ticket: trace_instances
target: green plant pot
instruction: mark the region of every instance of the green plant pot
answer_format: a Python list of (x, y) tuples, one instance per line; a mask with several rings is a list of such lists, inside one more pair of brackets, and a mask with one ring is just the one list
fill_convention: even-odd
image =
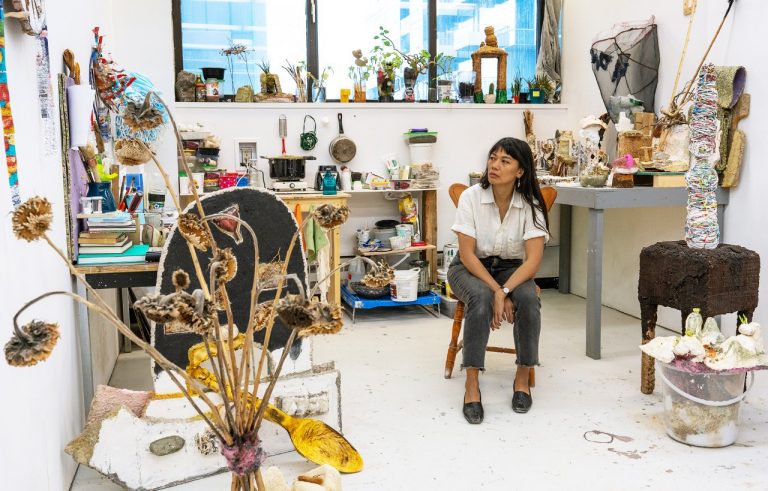
[(530, 94), (530, 102), (538, 104), (543, 103), (545, 102), (545, 98), (544, 91), (538, 90), (533, 90)]
[(496, 92), (496, 103), (499, 104), (506, 104), (508, 100), (507, 97), (507, 90), (505, 89), (497, 89)]

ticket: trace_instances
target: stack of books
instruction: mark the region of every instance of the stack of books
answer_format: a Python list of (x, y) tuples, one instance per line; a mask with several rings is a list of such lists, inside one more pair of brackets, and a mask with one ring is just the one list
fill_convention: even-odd
[(78, 240), (78, 264), (101, 264), (134, 263), (144, 262), (148, 246), (133, 243), (128, 234), (135, 233), (136, 225), (130, 214), (123, 212), (108, 213), (77, 216), (84, 219), (88, 230), (80, 233)]

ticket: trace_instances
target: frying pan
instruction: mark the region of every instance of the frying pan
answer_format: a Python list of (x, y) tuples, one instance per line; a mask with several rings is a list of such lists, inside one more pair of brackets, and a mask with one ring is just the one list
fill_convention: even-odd
[(342, 114), (338, 112), (339, 135), (331, 141), (329, 148), (329, 152), (335, 162), (342, 164), (351, 161), (354, 157), (356, 153), (356, 145), (353, 140), (344, 135), (342, 120)]

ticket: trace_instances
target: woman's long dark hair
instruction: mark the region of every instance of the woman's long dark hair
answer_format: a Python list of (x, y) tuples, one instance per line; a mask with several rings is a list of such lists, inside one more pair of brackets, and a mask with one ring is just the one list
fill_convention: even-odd
[[(545, 221), (544, 225), (539, 222), (537, 214), (533, 212), (534, 225), (547, 232), (549, 228), (548, 214), (535, 172), (532, 153), (530, 147), (526, 141), (506, 136), (494, 144), (488, 153), (488, 160), (493, 153), (501, 150), (518, 162), (523, 171), (523, 175), (519, 178), (513, 192), (522, 194), (523, 199), (530, 205), (532, 209), (538, 208), (542, 213)], [(487, 189), (491, 185), (488, 176), (487, 162), (480, 184), (483, 189)]]

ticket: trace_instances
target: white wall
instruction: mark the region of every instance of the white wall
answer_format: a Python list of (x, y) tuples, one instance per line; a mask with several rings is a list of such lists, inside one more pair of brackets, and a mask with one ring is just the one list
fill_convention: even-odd
[[(654, 0), (638, 2), (603, 0), (573, 0), (566, 3), (564, 15), (564, 102), (569, 105), (568, 127), (575, 128), (583, 115), (603, 113), (604, 109), (589, 63), (589, 49), (594, 35), (618, 22), (645, 19), (655, 14), (658, 27), (661, 61), (656, 101), (657, 111), (668, 104), (689, 20), (682, 15), (682, 1)], [(740, 125), (747, 133), (749, 142), (745, 159), (741, 185), (732, 191), (726, 214), (725, 242), (745, 246), (766, 257), (768, 250), (765, 214), (752, 212), (759, 207), (760, 182), (765, 182), (768, 171), (757, 159), (754, 144), (766, 124), (759, 117), (765, 110), (765, 98), (758, 89), (766, 85), (766, 67), (764, 61), (754, 56), (757, 35), (768, 12), (766, 2), (737, 2), (710, 57), (715, 64), (745, 65), (748, 73), (747, 91), (752, 93), (752, 115)], [(603, 304), (639, 317), (637, 290), (639, 255), (641, 248), (659, 241), (682, 239), (685, 216), (685, 208), (656, 208), (606, 211), (603, 287)], [(700, 2), (680, 83), (690, 79), (724, 12), (726, 2)], [(578, 209), (574, 211), (573, 232), (573, 267), (572, 292), (583, 296), (586, 291), (586, 211)], [(679, 327), (679, 312), (660, 308), (659, 324)], [(763, 288), (760, 304), (765, 306), (768, 298)], [(763, 265), (763, 281), (767, 268)]]
[[(0, 417), (3, 422), (4, 436), (0, 442), (0, 457), (3, 489), (56, 490), (68, 489), (77, 465), (61, 449), (81, 431), (84, 418), (78, 342), (72, 302), (59, 297), (47, 300), (23, 315), (20, 321), (27, 322), (35, 317), (60, 323), (61, 339), (48, 362), (29, 368), (13, 368), (0, 361), (0, 372), (4, 393)], [(60, 155), (58, 148), (59, 126), (56, 120), (57, 151), (46, 157), (40, 144), (42, 128), (39, 120), (36, 90), (34, 39), (22, 33), (15, 22), (6, 20), (6, 52), (16, 136), (21, 194), (24, 199), (36, 195), (46, 196), (53, 204), (55, 217), (51, 235), (60, 247), (65, 248), (64, 201)], [(10, 338), (13, 315), (20, 306), (33, 297), (50, 290), (71, 290), (70, 276), (61, 261), (46, 245), (16, 241), (11, 232), (11, 204), (4, 163), (0, 187), (0, 275), (3, 293), (0, 300), (0, 347)], [(86, 75), (92, 36), (91, 29), (98, 25), (108, 32), (111, 17), (109, 3), (97, 0), (74, 0), (69, 2), (47, 2), (49, 14), (49, 46), (53, 74), (61, 72), (61, 55), (65, 48), (72, 48)], [(57, 83), (54, 74), (51, 84), (56, 92)]]
[[(456, 240), (450, 229), (454, 216), (454, 208), (447, 193), (448, 186), (455, 182), (468, 182), (468, 172), (482, 170), (490, 148), (499, 138), (510, 135), (524, 138), (522, 109), (512, 107), (485, 107), (478, 105), (432, 105), (372, 104), (363, 105), (346, 104), (306, 105), (300, 108), (290, 104), (275, 106), (216, 104), (177, 104), (176, 116), (181, 123), (202, 122), (222, 139), (220, 167), (235, 169), (234, 139), (259, 138), (258, 154), (267, 156), (280, 155), (281, 149), (278, 133), (278, 116), (285, 113), (288, 123), (286, 149), (289, 154), (309, 154), (317, 157), (317, 161), (308, 161), (306, 175), (309, 183), (313, 186), (317, 164), (334, 164), (328, 152), (329, 144), (338, 134), (337, 113), (343, 113), (345, 134), (357, 144), (357, 155), (347, 166), (354, 171), (371, 171), (385, 175), (384, 157), (393, 153), (400, 163), (409, 163), (409, 151), (402, 134), (410, 128), (426, 127), (439, 133), (432, 160), (441, 168), (438, 198), (438, 249)], [(399, 217), (396, 201), (386, 203), (381, 194), (356, 194), (351, 199), (352, 214), (350, 221), (342, 227), (342, 255), (353, 255), (354, 231), (366, 224), (373, 228), (375, 220)], [(567, 108), (548, 105), (534, 108), (534, 127), (543, 134), (553, 134), (559, 122), (566, 117)], [(306, 113), (313, 116), (318, 124), (318, 143), (312, 152), (303, 152), (299, 146), (299, 136)], [(267, 160), (260, 159), (259, 167), (268, 175)], [(329, 124), (322, 124), (325, 117)]]

